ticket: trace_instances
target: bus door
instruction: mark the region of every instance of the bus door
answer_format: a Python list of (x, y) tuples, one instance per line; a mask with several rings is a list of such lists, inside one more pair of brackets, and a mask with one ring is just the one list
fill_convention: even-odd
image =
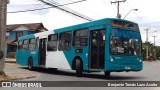
[(45, 38), (41, 39), (39, 41), (39, 65), (45, 65), (46, 59), (46, 43), (47, 39)]
[(90, 69), (104, 69), (105, 54), (105, 30), (92, 30), (90, 33), (91, 37), (90, 38), (90, 55), (91, 53), (90, 58)]

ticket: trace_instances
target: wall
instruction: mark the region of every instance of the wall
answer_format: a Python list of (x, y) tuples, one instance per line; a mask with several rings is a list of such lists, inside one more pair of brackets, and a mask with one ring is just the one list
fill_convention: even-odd
[(24, 30), (26, 31), (23, 30), (20, 31), (21, 30), (17, 31), (13, 31), (9, 32), (9, 36), (6, 36), (6, 39), (16, 39), (16, 32), (21, 32), (22, 31), (23, 33), (23, 37), (25, 35), (34, 34), (36, 32), (33, 31)]

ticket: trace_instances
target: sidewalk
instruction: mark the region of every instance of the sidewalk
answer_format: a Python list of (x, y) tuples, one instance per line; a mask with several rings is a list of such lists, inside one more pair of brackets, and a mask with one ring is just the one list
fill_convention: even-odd
[(32, 78), (36, 78), (38, 75), (38, 73), (33, 71), (30, 71), (26, 68), (16, 64), (17, 63), (6, 63), (5, 66), (5, 70), (4, 68), (5, 74), (9, 77), (7, 78), (1, 78), (0, 81), (5, 81), (16, 80), (27, 79)]
[(5, 58), (5, 63), (16, 63), (16, 59), (14, 58)]

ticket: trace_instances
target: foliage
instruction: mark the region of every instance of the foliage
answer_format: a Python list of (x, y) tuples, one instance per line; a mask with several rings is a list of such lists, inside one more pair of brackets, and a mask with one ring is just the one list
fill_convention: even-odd
[[(143, 59), (146, 60), (147, 60), (146, 57), (146, 51), (147, 49), (146, 50), (148, 44), (148, 60), (153, 60), (160, 59), (160, 46), (155, 46), (149, 42), (147, 44), (146, 42), (142, 44), (142, 51)], [(154, 51), (156, 48), (156, 57), (154, 59)]]

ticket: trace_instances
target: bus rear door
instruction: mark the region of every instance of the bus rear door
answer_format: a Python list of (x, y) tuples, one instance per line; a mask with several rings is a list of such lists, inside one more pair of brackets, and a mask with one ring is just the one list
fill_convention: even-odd
[(41, 38), (43, 39), (39, 39), (39, 64), (40, 66), (44, 66), (46, 61), (46, 43), (47, 39), (45, 38)]

